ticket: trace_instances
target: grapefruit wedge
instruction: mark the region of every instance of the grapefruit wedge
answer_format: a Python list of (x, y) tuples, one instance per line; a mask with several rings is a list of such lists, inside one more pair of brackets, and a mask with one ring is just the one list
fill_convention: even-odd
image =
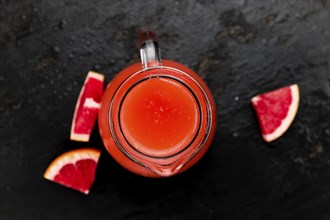
[(256, 112), (261, 129), (261, 131), (263, 138), (266, 142), (270, 142), (275, 140), (284, 134), (289, 127), (293, 121), (297, 112), (299, 104), (299, 88), (297, 84), (289, 86), (280, 88), (279, 89), (262, 94), (256, 96), (251, 99), (252, 104)]
[(73, 118), (71, 127), (70, 140), (85, 142), (89, 141), (92, 130), (95, 124), (98, 112), (100, 108), (100, 103), (103, 93), (104, 75), (94, 72), (90, 71), (87, 76), (85, 80), (84, 84), (80, 92), (76, 105)]
[(88, 194), (91, 187), (94, 181), (96, 168), (100, 155), (100, 150), (95, 149), (91, 148), (80, 148), (82, 149), (73, 150), (65, 153), (56, 158), (53, 162), (49, 165), (44, 174), (44, 178), (46, 179), (87, 194)]

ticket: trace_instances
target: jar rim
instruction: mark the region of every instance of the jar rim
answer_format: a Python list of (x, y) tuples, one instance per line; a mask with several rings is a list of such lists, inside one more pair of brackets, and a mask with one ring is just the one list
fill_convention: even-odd
[[(127, 157), (134, 162), (139, 164), (152, 171), (153, 170), (148, 162), (158, 163), (164, 165), (174, 163), (177, 159), (184, 158), (185, 162), (183, 165), (191, 160), (204, 146), (209, 137), (212, 125), (213, 118), (212, 115), (212, 105), (202, 85), (195, 79), (192, 76), (185, 72), (176, 68), (165, 66), (155, 66), (144, 69), (132, 74), (121, 83), (116, 90), (111, 101), (108, 113), (108, 125), (112, 137), (119, 150)], [(149, 155), (138, 150), (128, 142), (121, 127), (119, 116), (120, 116), (121, 106), (125, 97), (133, 87), (145, 80), (154, 77), (167, 77), (176, 80), (186, 87), (195, 98), (198, 108), (199, 121), (197, 130), (190, 142), (184, 147), (180, 148), (180, 150), (169, 155), (163, 155), (159, 156), (153, 155)], [(162, 73), (150, 75), (150, 71), (155, 69), (159, 70), (159, 69), (172, 71), (179, 75), (162, 74)], [(122, 94), (124, 90), (124, 95)]]

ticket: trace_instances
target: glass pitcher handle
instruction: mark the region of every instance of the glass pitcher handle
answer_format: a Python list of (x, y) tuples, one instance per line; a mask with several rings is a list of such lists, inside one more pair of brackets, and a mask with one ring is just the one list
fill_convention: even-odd
[(150, 29), (143, 29), (139, 31), (138, 38), (139, 45), (140, 49), (140, 53), (141, 61), (143, 68), (144, 69), (155, 66), (161, 66), (160, 48), (159, 47), (158, 38), (156, 32)]

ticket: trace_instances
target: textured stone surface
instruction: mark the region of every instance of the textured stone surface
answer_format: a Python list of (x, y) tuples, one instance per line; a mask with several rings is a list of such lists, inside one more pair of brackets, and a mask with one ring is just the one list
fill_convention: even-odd
[[(0, 0), (0, 219), (226, 219), (277, 219), (330, 219), (330, 72), (329, 68), (330, 54), (330, 5), (328, 0), (285, 1), (281, 0), (254, 1), (250, 0), (220, 1), (211, 0), (161, 1), (142, 0), (132, 1), (24, 1)], [(148, 179), (136, 176), (121, 168), (105, 151), (97, 131), (93, 135), (91, 143), (81, 144), (69, 141), (70, 124), (76, 100), (86, 73), (91, 69), (105, 73), (107, 83), (116, 73), (127, 65), (139, 59), (136, 42), (137, 28), (148, 25), (158, 30), (163, 57), (181, 62), (195, 70), (203, 77), (213, 92), (218, 109), (218, 129), (213, 145), (201, 162), (184, 174), (169, 179)], [(253, 95), (297, 82), (300, 87), (301, 101), (297, 116), (287, 133), (277, 141), (269, 144), (262, 141), (256, 118), (249, 102)], [(96, 181), (88, 197), (44, 180), (42, 174), (52, 159), (64, 152), (82, 146), (92, 146), (103, 150), (98, 169)]]

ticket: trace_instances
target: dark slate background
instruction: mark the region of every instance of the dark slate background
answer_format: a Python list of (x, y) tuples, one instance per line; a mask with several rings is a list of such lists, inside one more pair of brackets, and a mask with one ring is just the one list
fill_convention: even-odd
[[(100, 1), (28, 1), (0, 0), (0, 220), (23, 219), (201, 219), (290, 220), (296, 219), (321, 220), (330, 219), (330, 75), (329, 71), (330, 27), (330, 0), (299, 0), (295, 1), (275, 0), (256, 1), (248, 0), (222, 1), (211, 0), (161, 1), (144, 0)], [(96, 128), (90, 143), (75, 143), (69, 141), (70, 126), (76, 100), (87, 72), (93, 70), (105, 73), (107, 83), (122, 69), (131, 63), (139, 60), (136, 41), (137, 31), (140, 26), (152, 26), (158, 31), (163, 57), (181, 62), (198, 72), (211, 88), (217, 104), (218, 122), (217, 132), (212, 146), (204, 158), (194, 167), (185, 173), (172, 178), (162, 179), (147, 179), (130, 173), (119, 166), (105, 151)], [(300, 87), (301, 99), (298, 113), (292, 125), (285, 135), (275, 142), (267, 144), (261, 138), (257, 121), (249, 101), (253, 95), (298, 82)], [(95, 182), (88, 197), (42, 179), (43, 173), (50, 162), (57, 156), (69, 150), (87, 146), (101, 148), (102, 152)]]

